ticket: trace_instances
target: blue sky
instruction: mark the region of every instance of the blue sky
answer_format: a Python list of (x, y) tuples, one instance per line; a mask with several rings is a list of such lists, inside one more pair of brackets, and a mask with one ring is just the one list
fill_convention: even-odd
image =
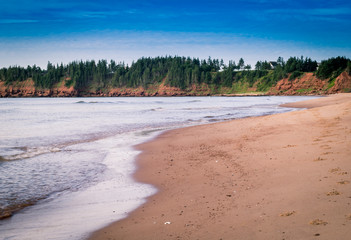
[(75, 60), (112, 59), (129, 63), (141, 57), (173, 55), (207, 58), (222, 58), (226, 61), (244, 58), (245, 62), (253, 65), (259, 60), (275, 60), (280, 56), (287, 60), (290, 56), (307, 56), (319, 61), (330, 57), (341, 56), (351, 57), (351, 1), (327, 1), (321, 0), (289, 1), (281, 0), (195, 1), (174, 0), (166, 1), (155, 0), (149, 1), (134, 0), (122, 1), (101, 0), (97, 1), (87, 0), (0, 0), (0, 68), (15, 65), (25, 66), (36, 64), (45, 68), (48, 61), (55, 63), (67, 63)]

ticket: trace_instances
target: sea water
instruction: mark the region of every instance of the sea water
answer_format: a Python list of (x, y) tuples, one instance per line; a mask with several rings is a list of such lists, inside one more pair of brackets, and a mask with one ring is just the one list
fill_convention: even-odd
[(13, 215), (0, 221), (0, 239), (84, 239), (92, 232), (114, 221), (124, 218), (133, 210), (145, 202), (146, 198), (157, 191), (152, 185), (135, 182), (131, 176), (135, 170), (134, 161), (138, 153), (132, 146), (152, 139), (164, 130), (175, 128), (246, 117), (279, 113), (289, 111), (293, 109), (279, 107), (280, 104), (309, 99), (313, 97), (190, 97), (114, 98), (30, 98), (0, 99), (0, 216)]

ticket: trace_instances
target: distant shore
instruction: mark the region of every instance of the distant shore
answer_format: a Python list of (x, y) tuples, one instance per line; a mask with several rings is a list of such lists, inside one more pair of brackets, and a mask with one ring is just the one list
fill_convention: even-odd
[(146, 97), (161, 96), (165, 97), (176, 96), (275, 96), (280, 95), (291, 96), (298, 95), (302, 96), (307, 95), (320, 95), (350, 92), (351, 86), (351, 75), (346, 72), (342, 72), (337, 78), (331, 81), (327, 79), (322, 80), (316, 77), (314, 73), (305, 73), (296, 79), (284, 78), (280, 80), (274, 85), (264, 90), (257, 87), (258, 82), (249, 88), (249, 83), (239, 82), (234, 83), (231, 87), (213, 84), (201, 83), (193, 84), (185, 88), (181, 88), (170, 85), (165, 78), (160, 82), (148, 86), (122, 87), (114, 87), (110, 86), (95, 88), (92, 86), (82, 89), (77, 89), (72, 85), (68, 85), (72, 79), (66, 78), (50, 87), (43, 88), (36, 85), (33, 79), (29, 78), (22, 81), (16, 81), (9, 83), (0, 80), (0, 98), (37, 97)]
[(159, 189), (158, 193), (148, 199), (147, 203), (131, 213), (128, 217), (94, 233), (90, 239), (141, 239), (182, 239), (316, 239), (348, 239), (351, 233), (350, 187), (351, 161), (351, 94), (339, 94), (302, 103), (291, 104), (288, 106), (307, 107), (311, 109), (281, 114), (250, 118), (173, 130), (163, 134), (153, 141), (137, 146), (142, 152), (138, 159), (138, 170), (134, 176), (137, 181), (153, 184)]

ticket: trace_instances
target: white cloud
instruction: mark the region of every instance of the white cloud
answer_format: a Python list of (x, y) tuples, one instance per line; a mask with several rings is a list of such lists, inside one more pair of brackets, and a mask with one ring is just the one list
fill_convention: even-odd
[(293, 16), (297, 14), (299, 15), (303, 15), (310, 16), (308, 15), (321, 16), (335, 16), (346, 15), (350, 15), (351, 9), (349, 8), (307, 8), (305, 9), (270, 9), (265, 11), (266, 13), (275, 14), (288, 14), (288, 16)]
[(7, 24), (22, 23), (35, 23), (39, 22), (38, 20), (30, 19), (0, 19), (0, 24)]

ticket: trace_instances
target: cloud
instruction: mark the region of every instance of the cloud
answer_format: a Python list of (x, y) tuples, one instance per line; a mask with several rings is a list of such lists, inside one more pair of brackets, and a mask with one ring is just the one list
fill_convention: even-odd
[(331, 16), (342, 17), (340, 16), (345, 15), (350, 16), (351, 8), (309, 8), (311, 9), (305, 8), (307, 9), (269, 9), (265, 11), (266, 13), (270, 14), (274, 14), (292, 16), (300, 15), (307, 16), (322, 16), (326, 17)]
[(339, 24), (336, 26), (348, 26), (351, 22), (351, 7), (341, 7), (323, 8), (313, 7), (295, 8), (291, 8), (270, 8), (261, 10), (255, 9), (247, 11), (246, 17), (250, 19), (255, 19), (256, 22), (268, 22), (268, 21), (272, 24), (276, 24), (277, 27), (285, 26), (294, 28), (298, 25), (300, 29), (310, 28), (312, 32), (314, 29), (323, 27), (328, 28), (335, 27), (335, 24)]
[(273, 9), (267, 10), (267, 12), (274, 13), (282, 13), (287, 14), (285, 13), (296, 14), (310, 15), (309, 14), (315, 15), (326, 16), (341, 15), (345, 14), (350, 15), (351, 9), (349, 8), (312, 8), (310, 9)]
[(39, 22), (38, 20), (28, 19), (0, 19), (0, 24), (9, 24), (24, 23), (35, 23)]
[(141, 14), (141, 12), (134, 9), (112, 10), (82, 10), (68, 9), (70, 10), (60, 11), (52, 11), (54, 16), (61, 19), (103, 19), (112, 18), (112, 19), (117, 17), (120, 18), (127, 18), (134, 15), (139, 14)]
[(121, 12), (117, 11), (81, 11), (79, 12), (73, 12), (71, 13), (71, 17), (86, 18), (107, 18), (109, 16), (116, 16), (121, 14)]
[(346, 15), (350, 16), (351, 10), (351, 8), (327, 8), (329, 9), (322, 8), (318, 8), (316, 9), (312, 9), (310, 12), (310, 14), (321, 16), (335, 16)]

